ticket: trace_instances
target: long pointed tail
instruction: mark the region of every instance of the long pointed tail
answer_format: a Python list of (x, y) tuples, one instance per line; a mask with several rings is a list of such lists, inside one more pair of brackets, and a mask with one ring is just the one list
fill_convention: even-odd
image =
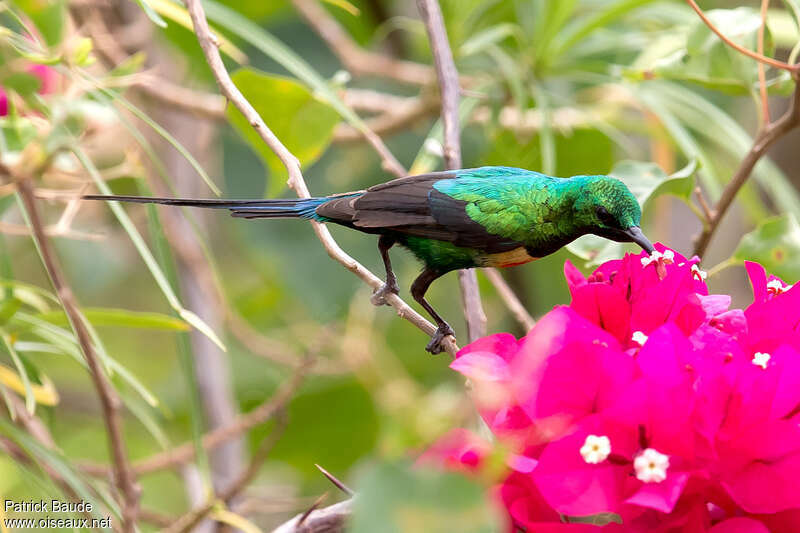
[(219, 209), (229, 209), (233, 217), (250, 218), (301, 218), (315, 220), (322, 220), (316, 213), (316, 208), (330, 199), (325, 197), (301, 199), (230, 200), (222, 199), (197, 199), (104, 195), (85, 195), (82, 199), (89, 200), (116, 201), (135, 203), (146, 203)]

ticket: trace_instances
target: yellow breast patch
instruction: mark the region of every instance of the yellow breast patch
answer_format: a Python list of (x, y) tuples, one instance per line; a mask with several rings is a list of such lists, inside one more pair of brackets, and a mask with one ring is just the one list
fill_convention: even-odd
[(539, 258), (530, 256), (525, 248), (521, 246), (510, 251), (491, 254), (487, 254), (481, 257), (482, 266), (501, 267), (509, 267), (524, 264)]

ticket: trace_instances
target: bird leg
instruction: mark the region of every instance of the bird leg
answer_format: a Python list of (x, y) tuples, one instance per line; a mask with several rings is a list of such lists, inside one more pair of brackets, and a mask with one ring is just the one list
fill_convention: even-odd
[(450, 336), (455, 336), (455, 333), (451, 326), (438, 314), (426, 300), (424, 296), (431, 283), (443, 274), (438, 271), (427, 268), (415, 279), (411, 287), (411, 293), (413, 297), (432, 317), (438, 326), (430, 341), (425, 349), (432, 354), (438, 354), (445, 350), (442, 344), (445, 337)]
[(375, 291), (371, 298), (372, 305), (389, 305), (385, 298), (389, 294), (399, 294), (399, 289), (396, 277), (392, 269), (389, 253), (389, 249), (395, 244), (395, 240), (391, 237), (385, 235), (381, 235), (378, 242), (378, 246), (386, 271), (386, 280), (383, 286)]

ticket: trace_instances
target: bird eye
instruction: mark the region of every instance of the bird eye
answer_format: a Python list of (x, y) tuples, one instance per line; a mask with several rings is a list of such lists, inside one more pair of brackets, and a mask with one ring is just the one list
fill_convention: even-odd
[(605, 224), (609, 225), (613, 224), (614, 219), (610, 212), (603, 206), (597, 206), (596, 213), (601, 222)]

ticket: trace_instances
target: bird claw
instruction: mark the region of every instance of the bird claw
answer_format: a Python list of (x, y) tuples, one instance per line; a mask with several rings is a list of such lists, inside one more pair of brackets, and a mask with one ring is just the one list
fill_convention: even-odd
[(385, 297), (389, 294), (399, 294), (399, 289), (396, 283), (389, 281), (380, 288), (376, 290), (373, 293), (370, 299), (371, 303), (376, 306), (390, 305)]
[(449, 336), (455, 337), (455, 332), (447, 323), (439, 326), (435, 333), (432, 335), (431, 340), (426, 347), (426, 351), (434, 355), (438, 354), (445, 351), (443, 343), (444, 339)]

